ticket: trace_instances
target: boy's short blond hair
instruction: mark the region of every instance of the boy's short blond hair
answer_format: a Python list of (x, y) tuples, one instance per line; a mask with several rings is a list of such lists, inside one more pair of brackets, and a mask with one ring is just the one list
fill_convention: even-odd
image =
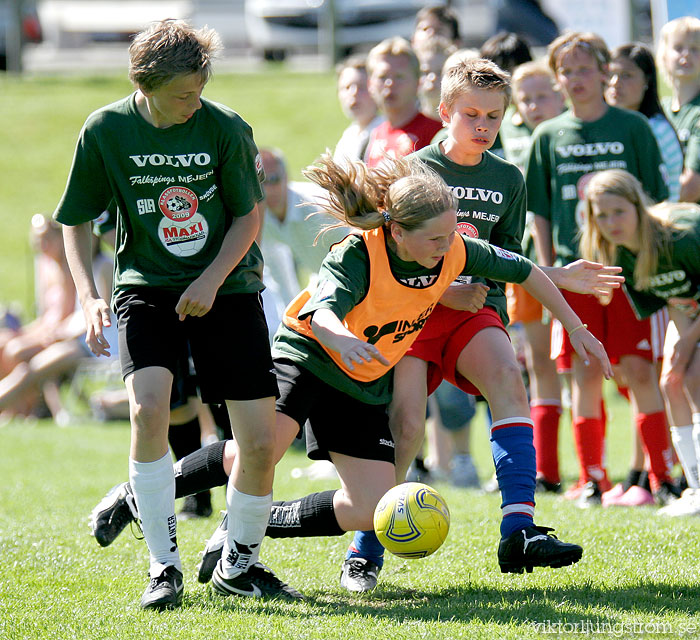
[(222, 48), (221, 41), (215, 30), (206, 28), (195, 29), (183, 21), (169, 19), (153, 23), (143, 31), (136, 35), (129, 48), (130, 65), (128, 75), (133, 84), (149, 93), (168, 83), (177, 76), (196, 73), (200, 73), (205, 84), (212, 74), (211, 64), (213, 56)]
[(556, 80), (551, 70), (543, 60), (527, 62), (517, 66), (513, 71), (511, 81), (512, 91), (516, 92), (521, 82), (528, 78), (535, 77), (546, 77), (550, 82), (554, 91), (556, 91)]
[(659, 42), (657, 50), (656, 61), (657, 66), (667, 82), (672, 81), (666, 70), (665, 58), (668, 50), (670, 38), (675, 35), (680, 35), (684, 37), (690, 36), (700, 41), (700, 19), (692, 16), (683, 16), (670, 21), (661, 28), (659, 35)]
[(399, 57), (403, 56), (407, 58), (417, 78), (420, 78), (420, 65), (417, 57), (411, 45), (406, 39), (399, 37), (393, 37), (384, 40), (370, 50), (367, 57), (367, 70), (370, 75), (373, 72), (374, 68), (380, 59), (388, 57)]
[(474, 58), (459, 61), (449, 67), (445, 64), (441, 87), (441, 101), (449, 111), (461, 94), (473, 89), (479, 89), (503, 92), (505, 107), (510, 103), (511, 95), (510, 75), (491, 61), (483, 58)]
[(556, 75), (561, 59), (566, 54), (577, 49), (590, 54), (596, 61), (600, 70), (607, 71), (607, 67), (610, 61), (610, 53), (604, 40), (599, 36), (590, 32), (583, 32), (567, 31), (551, 42), (548, 47), (548, 62), (549, 66)]
[(353, 69), (367, 74), (367, 56), (362, 54), (357, 54), (355, 55), (351, 55), (337, 63), (335, 67), (336, 76), (338, 79), (346, 69)]

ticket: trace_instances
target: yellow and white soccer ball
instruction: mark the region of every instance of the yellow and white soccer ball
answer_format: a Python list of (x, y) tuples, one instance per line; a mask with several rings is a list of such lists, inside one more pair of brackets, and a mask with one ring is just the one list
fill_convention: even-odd
[(450, 514), (446, 502), (436, 490), (422, 483), (410, 482), (398, 485), (387, 492), (380, 500), (375, 510), (373, 522), (375, 531), (379, 540), (386, 549), (399, 557), (412, 559), (425, 557), (435, 552), (443, 543), (449, 530)]

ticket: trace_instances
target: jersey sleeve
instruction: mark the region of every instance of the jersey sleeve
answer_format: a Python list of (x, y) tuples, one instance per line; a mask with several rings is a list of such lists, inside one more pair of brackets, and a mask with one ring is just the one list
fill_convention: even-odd
[(467, 276), (469, 275), (485, 277), (495, 281), (519, 283), (523, 282), (529, 275), (533, 265), (527, 258), (487, 242), (466, 237), (461, 237), (466, 246), (467, 256), (464, 269), (461, 275)]
[(99, 151), (99, 145), (94, 132), (88, 121), (81, 131), (75, 150), (72, 164), (64, 193), (54, 213), (55, 219), (60, 223), (71, 226), (78, 225), (98, 218), (107, 207), (112, 199), (112, 192), (104, 161)]
[(650, 125), (642, 116), (638, 122), (636, 134), (633, 138), (636, 145), (635, 156), (639, 164), (638, 173), (640, 181), (649, 195), (654, 201), (659, 202), (666, 200), (669, 196), (668, 186), (664, 177), (664, 171), (663, 161), (659, 147)]
[(369, 257), (362, 239), (357, 237), (333, 247), (324, 260), (320, 268), (317, 286), (311, 297), (301, 310), (298, 318), (303, 319), (319, 309), (329, 309), (341, 320), (364, 298), (369, 287)]
[(527, 200), (526, 204), (527, 210), (545, 218), (551, 219), (552, 200), (550, 175), (551, 171), (548, 152), (548, 138), (540, 133), (535, 132), (530, 150), (525, 165), (525, 180), (527, 192)]
[(230, 131), (226, 142), (223, 146), (221, 166), (220, 170), (222, 198), (228, 213), (235, 217), (243, 216), (249, 213), (258, 201), (262, 200), (263, 194), (260, 183), (264, 175), (257, 147), (253, 139), (252, 129), (244, 122), (238, 118), (237, 126)]
[(691, 130), (689, 138), (687, 142), (685, 158), (685, 167), (697, 173), (700, 173), (700, 118)]

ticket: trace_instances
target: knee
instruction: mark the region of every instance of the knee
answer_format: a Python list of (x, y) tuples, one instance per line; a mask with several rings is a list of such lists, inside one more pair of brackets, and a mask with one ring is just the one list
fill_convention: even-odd
[(261, 468), (269, 468), (274, 466), (276, 461), (275, 454), (275, 443), (274, 432), (265, 430), (261, 430), (246, 438), (241, 438), (237, 440), (238, 449), (242, 460)]
[(502, 396), (507, 395), (511, 397), (513, 401), (522, 401), (527, 402), (527, 396), (522, 376), (522, 372), (516, 361), (501, 363), (492, 374), (488, 376), (488, 382), (484, 386), (489, 388), (489, 390)]
[(656, 371), (653, 365), (645, 361), (644, 363), (638, 363), (634, 366), (625, 366), (622, 370), (626, 384), (634, 391), (636, 389), (652, 388), (656, 386)]
[(397, 444), (400, 443), (414, 442), (423, 439), (425, 432), (425, 410), (408, 412), (400, 408), (390, 414), (390, 428), (395, 440)]
[(140, 397), (132, 402), (131, 410), (132, 422), (139, 430), (148, 430), (153, 426), (158, 425), (164, 422), (167, 424), (169, 415), (169, 398), (159, 398), (156, 394), (147, 394)]
[(669, 375), (668, 372), (663, 372), (660, 378), (660, 386), (663, 396), (668, 400), (672, 402), (677, 399), (685, 397), (684, 386), (684, 378)]

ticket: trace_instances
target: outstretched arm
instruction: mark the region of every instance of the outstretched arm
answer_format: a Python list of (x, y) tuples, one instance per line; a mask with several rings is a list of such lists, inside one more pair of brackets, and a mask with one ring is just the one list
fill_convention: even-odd
[(311, 322), (311, 326), (315, 336), (324, 346), (339, 353), (343, 361), (350, 371), (354, 371), (354, 364), (363, 364), (374, 359), (388, 366), (390, 364), (375, 346), (357, 338), (353, 333), (349, 331), (336, 315), (331, 310), (322, 308), (314, 311)]
[(76, 226), (63, 226), (63, 233), (66, 256), (85, 318), (86, 332), (86, 342), (91, 351), (97, 356), (104, 355), (109, 357), (110, 346), (104, 336), (103, 329), (111, 325), (109, 306), (105, 300), (101, 298), (97, 290), (92, 269), (92, 236), (91, 223), (87, 222)]
[(583, 362), (587, 364), (592, 356), (599, 360), (606, 378), (612, 377), (613, 372), (607, 355), (603, 346), (588, 330), (568, 304), (552, 281), (534, 264), (530, 274), (521, 285), (534, 297), (540, 301), (562, 324), (568, 333), (572, 346)]
[(609, 266), (580, 259), (563, 267), (541, 267), (542, 271), (552, 280), (557, 287), (581, 294), (589, 294), (601, 296), (609, 296), (613, 290), (620, 287), (624, 282), (624, 277), (619, 275), (623, 268), (616, 266)]

